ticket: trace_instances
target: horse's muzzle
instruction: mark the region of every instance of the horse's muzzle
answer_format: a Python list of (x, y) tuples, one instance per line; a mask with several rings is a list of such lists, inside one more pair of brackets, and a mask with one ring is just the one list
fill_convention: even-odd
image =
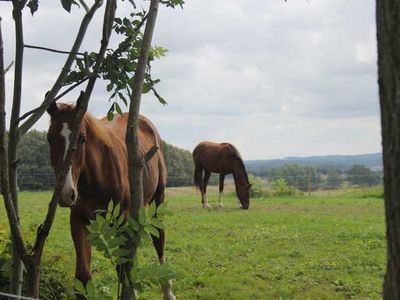
[[(59, 203), (58, 203), (60, 207), (71, 207), (75, 206), (75, 205), (77, 201), (78, 196), (74, 189), (71, 189), (71, 192), (69, 197), (65, 197), (65, 195), (61, 195), (60, 198)], [(63, 200), (63, 198), (67, 198), (67, 200)]]

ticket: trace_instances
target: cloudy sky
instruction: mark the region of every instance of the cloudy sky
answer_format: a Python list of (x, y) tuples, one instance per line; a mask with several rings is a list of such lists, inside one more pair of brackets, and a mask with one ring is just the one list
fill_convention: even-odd
[[(245, 159), (262, 159), (331, 154), (353, 154), (381, 152), (379, 109), (376, 72), (375, 1), (359, 0), (293, 0), (285, 1), (245, 0), (187, 0), (183, 10), (161, 7), (157, 21), (154, 43), (169, 48), (168, 55), (153, 64), (153, 77), (162, 79), (157, 89), (169, 103), (165, 106), (160, 105), (152, 95), (145, 95), (142, 105), (142, 113), (150, 117), (166, 141), (180, 147), (190, 150), (201, 140), (226, 141), (236, 144)], [(32, 18), (27, 10), (24, 15), (26, 43), (66, 50), (70, 48), (84, 11), (75, 8), (71, 14), (64, 12), (58, 1), (41, 0), (39, 12)], [(26, 49), (22, 109), (26, 111), (39, 105), (45, 92), (51, 87), (66, 56)], [(13, 60), (13, 25), (11, 19), (11, 3), (0, 1), (6, 65)], [(109, 106), (104, 85), (98, 84), (88, 109), (96, 116), (104, 116)], [(101, 12), (99, 13), (81, 50), (95, 51), (99, 46)], [(11, 95), (13, 70), (7, 73), (7, 96)], [(48, 124), (48, 117), (44, 116), (35, 128), (46, 130)], [(129, 7), (125, 2), (117, 14), (126, 14)], [(67, 101), (74, 101), (75, 95), (68, 95)]]

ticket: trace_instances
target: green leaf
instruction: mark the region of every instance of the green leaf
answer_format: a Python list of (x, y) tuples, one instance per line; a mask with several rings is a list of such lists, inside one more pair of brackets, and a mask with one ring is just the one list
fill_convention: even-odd
[(108, 243), (111, 239), (111, 238), (115, 236), (117, 231), (117, 230), (116, 226), (114, 226), (107, 228), (107, 229), (104, 234), (104, 238)]
[(142, 89), (142, 93), (144, 94), (148, 93), (151, 89), (151, 87), (148, 83), (144, 83)]
[(39, 5), (39, 1), (37, 0), (30, 0), (27, 4), (27, 5), (30, 9), (32, 15), (34, 15), (34, 14), (38, 9)]
[(148, 217), (151, 218), (155, 215), (157, 207), (155, 201), (153, 201), (150, 205), (148, 209)]
[(102, 225), (103, 227), (103, 225), (106, 221), (101, 215), (97, 215), (96, 218), (96, 220), (99, 225), (99, 230)]
[(117, 217), (119, 216), (121, 211), (120, 207), (120, 203), (117, 203), (114, 208), (113, 214), (116, 218)]
[(99, 225), (97, 221), (96, 220), (92, 220), (88, 226), (87, 227), (90, 232), (97, 232), (99, 228)]
[(144, 228), (145, 231), (159, 238), (160, 234), (158, 229), (154, 226), (150, 224), (148, 226), (147, 224)]
[(95, 287), (91, 279), (87, 282), (86, 287), (86, 289), (88, 297), (90, 298), (94, 298), (95, 296)]
[(130, 260), (129, 258), (121, 257), (116, 257), (118, 258), (114, 258), (116, 259), (114, 260), (116, 264), (123, 264), (130, 261)]
[(74, 287), (74, 288), (77, 292), (83, 296), (86, 296), (86, 292), (85, 288), (83, 284), (80, 280), (76, 279), (75, 278)]
[(118, 257), (124, 257), (128, 256), (132, 254), (132, 250), (129, 249), (119, 248), (112, 251), (112, 255)]
[(157, 228), (161, 229), (165, 229), (165, 227), (164, 223), (160, 220), (156, 218), (154, 218), (151, 220), (151, 224)]
[(119, 115), (122, 115), (123, 114), (121, 109), (118, 103), (116, 103), (115, 106), (116, 110)]
[(164, 105), (168, 104), (166, 100), (161, 96), (157, 93), (156, 94), (155, 89), (152, 89), (154, 93), (154, 94), (160, 103)]
[(109, 242), (109, 247), (112, 248), (121, 246), (126, 240), (127, 242), (127, 238), (126, 238), (122, 236), (118, 236), (114, 238)]
[(118, 218), (117, 223), (119, 225), (120, 225), (124, 222), (125, 218), (125, 214), (123, 213), (122, 212)]
[(103, 252), (101, 251), (105, 251), (107, 248), (107, 246), (102, 239), (98, 239), (96, 242), (96, 245), (95, 246), (97, 250)]
[(108, 205), (107, 210), (108, 212), (112, 213), (114, 208), (114, 204), (112, 200), (110, 200)]
[(109, 83), (106, 88), (108, 93), (109, 92), (113, 89), (114, 84), (113, 83)]
[(158, 206), (157, 210), (157, 214), (161, 216), (166, 214), (168, 211), (168, 203), (167, 201), (162, 203)]
[(128, 218), (128, 222), (130, 229), (136, 232), (139, 230), (139, 225), (136, 220), (135, 220), (132, 218)]
[(125, 106), (127, 106), (127, 102), (128, 104), (126, 97), (120, 92), (118, 92), (118, 95), (123, 102), (124, 102)]
[(139, 223), (139, 224), (144, 225), (147, 223), (147, 218), (145, 209), (142, 205), (139, 209), (139, 215), (138, 213), (139, 221), (138, 219)]
[(91, 234), (87, 235), (87, 240), (91, 242), (92, 242), (93, 245), (95, 245), (96, 240), (99, 239), (99, 234), (96, 232), (92, 232), (94, 233), (89, 233)]
[(112, 121), (113, 118), (114, 120), (114, 106), (111, 106), (110, 110), (108, 111), (107, 116), (108, 121)]
[(72, 4), (76, 1), (72, 0), (61, 0), (61, 3), (63, 7), (66, 11), (70, 13)]
[[(153, 241), (152, 240), (151, 236), (148, 231), (146, 231), (143, 227), (139, 229), (139, 235), (141, 239), (145, 239), (149, 241)], [(139, 243), (141, 242), (139, 239)]]

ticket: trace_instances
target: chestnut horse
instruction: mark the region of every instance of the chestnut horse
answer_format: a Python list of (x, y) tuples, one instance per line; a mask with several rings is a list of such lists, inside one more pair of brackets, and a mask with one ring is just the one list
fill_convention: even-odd
[(206, 189), (211, 172), (219, 173), (219, 206), (222, 206), (222, 194), (224, 186), (224, 179), (227, 174), (233, 174), (237, 196), (240, 201), (240, 207), (247, 210), (249, 206), (249, 197), (250, 185), (245, 167), (241, 156), (236, 148), (232, 145), (228, 143), (216, 143), (207, 141), (203, 141), (196, 146), (192, 153), (195, 167), (194, 176), (194, 185), (200, 189), (203, 207), (207, 207), (208, 203), (206, 195)]
[[(72, 164), (60, 196), (59, 205), (65, 207), (70, 207), (70, 221), (71, 231), (76, 253), (76, 266), (75, 277), (85, 284), (91, 277), (90, 267), (91, 261), (91, 246), (88, 240), (86, 227), (94, 216), (96, 210), (102, 210), (106, 209), (110, 200), (121, 204), (122, 210), (130, 212), (130, 187), (128, 175), (127, 152), (125, 138), (128, 117), (126, 113), (122, 115), (115, 115), (111, 122), (106, 117), (98, 121), (86, 112), (81, 123), (78, 144), (72, 158)], [(138, 132), (140, 152), (144, 154), (154, 145), (160, 148), (156, 154), (144, 165), (143, 174), (144, 204), (148, 204), (154, 200), (158, 206), (164, 201), (164, 192), (167, 174), (165, 161), (161, 148), (161, 139), (154, 125), (144, 116), (140, 116), (138, 126)], [(50, 147), (50, 153), (51, 163), (57, 176), (70, 142), (72, 123), (76, 110), (74, 105), (62, 103), (53, 103), (47, 110), (51, 117), (51, 122), (47, 136)], [(154, 244), (160, 263), (165, 263), (163, 250), (165, 237), (164, 231), (160, 230), (159, 238), (152, 236)], [(163, 287), (164, 299), (176, 299), (171, 290), (171, 283)]]

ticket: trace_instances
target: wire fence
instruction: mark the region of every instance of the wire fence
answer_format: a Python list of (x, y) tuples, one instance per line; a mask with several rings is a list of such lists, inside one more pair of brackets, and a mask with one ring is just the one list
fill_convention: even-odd
[(383, 171), (374, 171), (367, 174), (358, 174), (350, 175), (345, 173), (332, 175), (327, 174), (299, 175), (289, 175), (262, 177), (258, 177), (259, 181), (266, 190), (270, 190), (273, 184), (278, 181), (283, 181), (288, 186), (295, 189), (303, 191), (329, 190), (333, 190), (352, 187), (366, 187), (383, 186)]
[[(383, 185), (383, 171), (372, 171), (367, 174), (356, 174), (352, 175), (346, 174), (321, 174), (268, 176), (254, 177), (260, 181), (263, 187), (268, 190), (271, 189), (271, 185), (278, 180), (283, 180), (287, 186), (303, 191), (328, 190), (332, 190), (349, 187), (358, 187), (379, 186)], [(20, 190), (31, 191), (39, 191), (52, 190), (56, 182), (53, 172), (38, 172), (32, 171), (28, 172), (20, 173), (18, 177), (18, 185)], [(191, 186), (193, 183), (193, 179), (191, 175), (185, 174), (177, 175), (173, 174), (168, 176), (167, 187)], [(218, 178), (217, 173), (210, 177), (209, 185), (218, 185)], [(225, 183), (233, 183), (233, 176), (226, 176)]]
[[(38, 298), (34, 298), (22, 296), (8, 293), (2, 292), (0, 292), (0, 299), (15, 299), (32, 300), (38, 300)], [(4, 297), (1, 297), (2, 296)]]

